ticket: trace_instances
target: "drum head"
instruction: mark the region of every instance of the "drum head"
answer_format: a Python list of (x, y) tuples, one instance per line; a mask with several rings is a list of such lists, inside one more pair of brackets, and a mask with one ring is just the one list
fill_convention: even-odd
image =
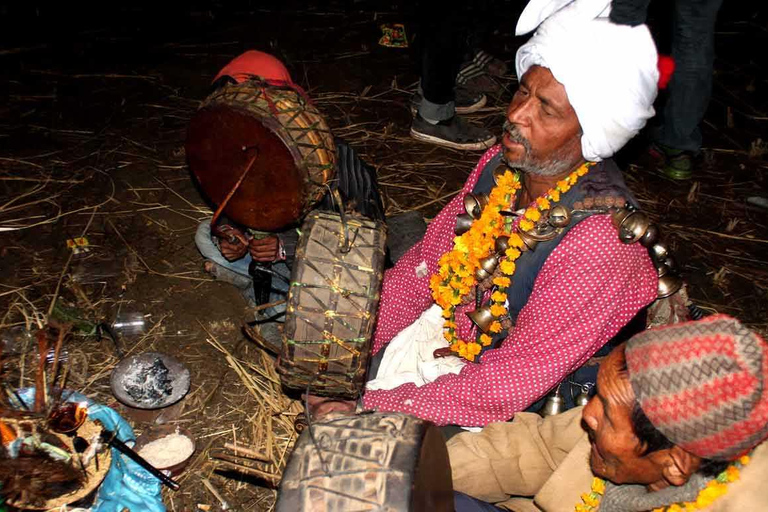
[(308, 186), (297, 164), (301, 159), (300, 155), (294, 154), (277, 132), (279, 128), (276, 123), (269, 119), (256, 117), (253, 113), (228, 105), (216, 104), (204, 108), (197, 112), (190, 123), (186, 145), (186, 152), (189, 166), (203, 190), (211, 201), (219, 205), (233, 189), (255, 154), (255, 161), (238, 188), (227, 204), (224, 213), (235, 222), (253, 229), (268, 231), (276, 231), (298, 221), (303, 213)]

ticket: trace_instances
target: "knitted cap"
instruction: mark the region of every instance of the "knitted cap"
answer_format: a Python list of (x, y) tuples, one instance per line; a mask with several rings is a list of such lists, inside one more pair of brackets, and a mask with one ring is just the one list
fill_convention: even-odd
[(640, 407), (654, 426), (672, 442), (690, 452), (706, 459), (732, 460), (745, 453), (768, 437), (768, 393), (765, 387), (768, 382), (768, 348), (765, 341), (734, 319), (724, 315), (716, 315), (700, 321), (683, 323), (646, 331), (635, 336), (626, 345), (626, 356), (629, 378)]

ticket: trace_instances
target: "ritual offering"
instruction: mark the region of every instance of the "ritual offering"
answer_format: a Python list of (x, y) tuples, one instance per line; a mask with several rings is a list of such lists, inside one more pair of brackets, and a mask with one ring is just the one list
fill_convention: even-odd
[(445, 441), (439, 429), (431, 423), (401, 413), (376, 413), (352, 416), (332, 417), (314, 423), (302, 433), (289, 460), (280, 485), (276, 510), (280, 512), (339, 511), (376, 511), (380, 510), (448, 512), (454, 510), (451, 470)]
[(187, 430), (169, 425), (165, 425), (152, 428), (137, 438), (134, 449), (143, 459), (159, 470), (168, 470), (172, 476), (177, 476), (183, 471), (195, 451), (195, 444), (191, 435)]
[(111, 387), (114, 394), (120, 401), (129, 406), (141, 409), (157, 409), (171, 405), (179, 401), (188, 392), (190, 385), (190, 377), (189, 370), (178, 360), (166, 354), (150, 352), (126, 358), (119, 363), (113, 371), (111, 378)]
[(332, 134), (320, 113), (298, 87), (289, 83), (280, 84), (253, 77), (240, 83), (224, 85), (209, 96), (190, 122), (186, 146), (189, 167), (207, 196), (217, 205), (223, 206), (223, 213), (233, 221), (252, 229), (271, 232), (300, 221), (325, 194), (327, 185), (335, 176), (336, 151)]
[(285, 387), (331, 397), (356, 397), (363, 387), (370, 354), (370, 346), (377, 313), (385, 257), (386, 229), (384, 225), (362, 217), (315, 211), (308, 216), (302, 228), (288, 296), (283, 343), (277, 369)]

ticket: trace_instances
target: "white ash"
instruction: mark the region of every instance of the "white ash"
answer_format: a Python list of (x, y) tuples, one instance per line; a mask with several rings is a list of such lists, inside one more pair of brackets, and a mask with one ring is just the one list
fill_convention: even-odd
[(126, 392), (134, 401), (148, 405), (154, 405), (163, 401), (172, 394), (173, 389), (168, 369), (160, 358), (156, 358), (152, 363), (135, 361), (130, 365), (125, 374), (123, 384)]
[(190, 457), (194, 451), (194, 444), (188, 437), (178, 433), (174, 433), (151, 442), (144, 446), (138, 453), (142, 457), (155, 467), (159, 469), (167, 468), (180, 463), (184, 461)]

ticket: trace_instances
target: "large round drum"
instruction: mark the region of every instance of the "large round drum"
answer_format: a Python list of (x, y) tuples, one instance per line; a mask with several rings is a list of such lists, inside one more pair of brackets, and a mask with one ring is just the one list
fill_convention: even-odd
[(453, 511), (453, 498), (451, 472), (446, 444), (441, 432), (433, 424), (400, 413), (375, 413), (333, 418), (314, 423), (301, 434), (289, 460), (280, 485), (276, 510), (280, 512), (417, 511), (443, 512)]
[(209, 95), (190, 122), (186, 144), (188, 163), (202, 190), (218, 206), (234, 191), (223, 212), (238, 224), (262, 231), (275, 231), (299, 221), (326, 192), (326, 185), (335, 175), (336, 152), (332, 135), (322, 116), (301, 92), (288, 86), (275, 86), (255, 79), (236, 84), (227, 84)]
[(286, 311), (283, 342), (277, 368), (285, 387), (333, 397), (356, 397), (364, 385), (370, 353), (371, 340), (376, 318), (385, 257), (386, 229), (384, 225), (358, 216), (347, 215), (343, 218), (337, 213), (315, 211), (308, 215), (303, 225), (293, 267)]

